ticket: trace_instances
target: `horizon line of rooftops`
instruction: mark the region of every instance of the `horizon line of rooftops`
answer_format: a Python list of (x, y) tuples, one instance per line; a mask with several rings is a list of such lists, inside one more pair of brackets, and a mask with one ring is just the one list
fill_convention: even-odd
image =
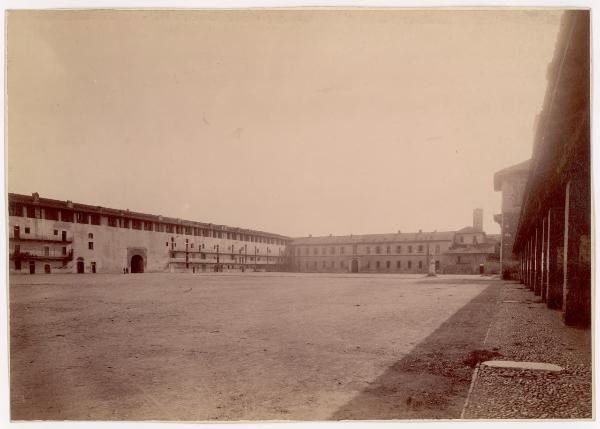
[[(485, 233), (483, 230), (467, 227), (454, 231), (436, 231), (425, 232), (421, 230), (417, 232), (405, 233), (399, 231), (395, 233), (366, 234), (357, 234), (318, 236), (290, 237), (277, 234), (243, 228), (192, 221), (143, 213), (77, 203), (67, 201), (45, 198), (40, 198), (38, 193), (34, 193), (30, 196), (16, 193), (8, 193), (8, 202), (9, 216), (14, 216), (101, 226), (101, 216), (105, 216), (107, 220), (107, 226), (146, 231), (243, 241), (282, 245), (291, 245), (324, 244), (336, 241), (371, 243), (394, 241), (452, 241), (454, 234), (462, 232), (470, 232)], [(41, 208), (45, 209), (42, 214)]]
[(195, 236), (282, 245), (292, 240), (288, 237), (272, 233), (209, 223), (204, 223), (141, 213), (98, 206), (94, 206), (53, 199), (41, 198), (36, 192), (30, 196), (12, 193), (8, 193), (8, 206), (9, 216), (14, 216), (48, 220), (101, 226), (101, 216), (107, 217), (107, 226), (138, 230)]

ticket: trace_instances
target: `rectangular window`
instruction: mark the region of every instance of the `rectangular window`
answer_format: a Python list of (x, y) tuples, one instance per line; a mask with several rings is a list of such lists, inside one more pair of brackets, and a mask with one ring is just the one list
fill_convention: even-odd
[(62, 249), (62, 253), (63, 255), (67, 255), (67, 247), (64, 247), (63, 245)]
[(419, 261), (419, 269), (422, 269), (422, 261)]
[(379, 269), (380, 267), (380, 261), (376, 261), (376, 268)]
[(54, 230), (53, 233), (56, 237), (58, 234), (58, 230)]
[(407, 264), (408, 269), (411, 269), (412, 267), (412, 261), (408, 261)]
[(324, 261), (322, 261), (322, 267), (325, 268), (326, 268), (326, 262)]
[(330, 254), (333, 254), (331, 255), (335, 254), (335, 249), (336, 248), (332, 247), (330, 249)]
[(390, 261), (386, 261), (386, 268), (389, 269), (391, 265), (391, 262)]
[(408, 253), (412, 253), (412, 245), (409, 245), (408, 248)]
[(389, 246), (387, 246), (386, 251), (387, 254), (390, 254), (391, 252), (391, 247)]
[(93, 250), (94, 248), (94, 243), (92, 242), (88, 242), (88, 248), (89, 250)]
[(423, 252), (423, 245), (419, 245), (418, 248), (418, 252), (421, 253)]
[(366, 248), (366, 253), (368, 254), (372, 253), (370, 252), (370, 248), (368, 245)]
[(381, 253), (381, 249), (380, 246), (376, 246), (376, 254), (380, 254)]
[(345, 249), (344, 247), (340, 247), (340, 254), (344, 254), (345, 253)]
[(25, 227), (25, 233), (28, 234), (30, 233), (30, 227)]
[(396, 253), (401, 254), (402, 252), (402, 246), (397, 246), (396, 249)]
[(400, 269), (401, 267), (401, 261), (397, 261), (396, 266), (397, 269)]

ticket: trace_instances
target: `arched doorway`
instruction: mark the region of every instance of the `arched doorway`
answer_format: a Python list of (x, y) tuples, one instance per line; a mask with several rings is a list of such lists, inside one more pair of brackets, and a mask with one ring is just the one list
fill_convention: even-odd
[(79, 258), (77, 262), (77, 273), (84, 273), (84, 262), (82, 258)]
[(134, 255), (131, 259), (131, 273), (143, 273), (144, 271), (144, 260), (142, 256), (138, 255)]
[(351, 264), (351, 272), (354, 273), (358, 273), (359, 267), (358, 260), (354, 259)]
[(51, 272), (51, 266), (49, 264), (45, 264), (44, 266), (44, 270), (46, 274), (50, 274)]

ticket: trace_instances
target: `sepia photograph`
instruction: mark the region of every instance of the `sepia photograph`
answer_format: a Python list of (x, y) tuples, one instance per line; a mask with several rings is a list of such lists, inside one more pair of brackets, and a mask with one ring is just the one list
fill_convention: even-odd
[(5, 252), (9, 417), (11, 422), (300, 422), (591, 421), (595, 418), (592, 369), (594, 334), (591, 113), (591, 10), (586, 7), (428, 7), (168, 8), (14, 8), (5, 10)]

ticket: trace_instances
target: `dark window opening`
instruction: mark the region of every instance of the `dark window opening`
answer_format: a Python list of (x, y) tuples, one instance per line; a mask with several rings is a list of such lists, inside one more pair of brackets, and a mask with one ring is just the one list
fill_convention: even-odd
[(88, 242), (88, 248), (89, 250), (93, 250), (94, 248), (94, 243), (92, 242)]

